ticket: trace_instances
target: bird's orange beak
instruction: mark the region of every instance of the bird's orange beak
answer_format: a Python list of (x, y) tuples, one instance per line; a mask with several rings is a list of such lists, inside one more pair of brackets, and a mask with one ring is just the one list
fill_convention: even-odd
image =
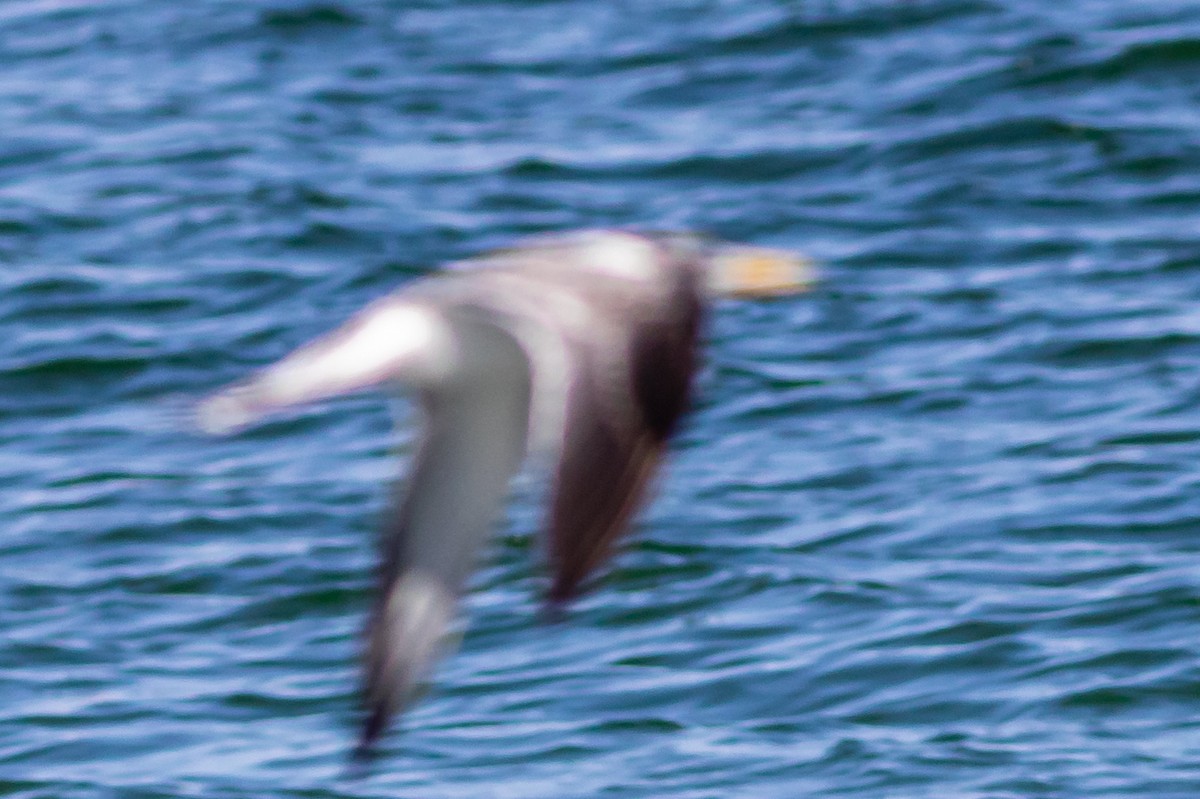
[(755, 298), (792, 295), (810, 289), (816, 281), (816, 267), (813, 261), (797, 253), (767, 248), (738, 245), (724, 245), (714, 259), (710, 280), (710, 289), (714, 295)]

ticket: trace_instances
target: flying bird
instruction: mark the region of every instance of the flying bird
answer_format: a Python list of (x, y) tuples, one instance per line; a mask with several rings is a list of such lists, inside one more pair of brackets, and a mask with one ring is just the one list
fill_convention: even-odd
[(406, 705), (434, 662), (476, 554), (507, 495), (509, 481), (529, 452), (545, 457), (553, 481), (545, 522), (549, 572), (548, 607), (558, 608), (578, 594), (585, 579), (605, 562), (638, 509), (690, 398), (705, 307), (716, 296), (776, 296), (804, 290), (812, 280), (811, 262), (792, 253), (719, 241), (699, 234), (588, 230), (530, 238), (511, 248), (453, 264), (371, 304), (338, 329), (199, 403), (196, 417), (201, 428), (216, 435), (234, 432), (281, 408), (385, 384), (412, 393), (424, 414), (423, 434), (402, 500), (388, 515), (382, 532), (375, 599), (367, 624), (363, 671), (364, 724), (356, 753), (368, 754), (392, 717)]

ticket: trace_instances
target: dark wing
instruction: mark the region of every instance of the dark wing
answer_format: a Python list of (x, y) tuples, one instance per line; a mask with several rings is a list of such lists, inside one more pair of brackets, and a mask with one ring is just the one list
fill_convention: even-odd
[(576, 596), (584, 579), (607, 559), (616, 540), (625, 532), (634, 513), (639, 509), (677, 423), (687, 407), (696, 363), (701, 310), (698, 282), (690, 268), (671, 272), (671, 286), (659, 308), (637, 307), (638, 312), (649, 310), (649, 315), (621, 320), (629, 331), (627, 351), (618, 354), (616, 375), (611, 368), (612, 353), (599, 351), (594, 340), (575, 341), (572, 356), (578, 370), (569, 392), (562, 453), (558, 464), (548, 523), (549, 558), (553, 579), (547, 600), (558, 606)]

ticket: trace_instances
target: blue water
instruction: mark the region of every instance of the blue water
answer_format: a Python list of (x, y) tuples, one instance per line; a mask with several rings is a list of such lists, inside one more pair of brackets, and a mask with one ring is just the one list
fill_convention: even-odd
[[(0, 795), (22, 799), (114, 797), (863, 797), (1192, 797), (1200, 795), (1200, 8), (1190, 0), (765, 0), (354, 2), (8, 0), (0, 9)], [(412, 449), (412, 429), (393, 433), (387, 399), (367, 395), (286, 417), (239, 437), (207, 441), (176, 427), (174, 409), (334, 325), (360, 305), (447, 261), (541, 230), (620, 225), (705, 228), (734, 239), (803, 250), (823, 263), (823, 283), (811, 295), (767, 304), (724, 303), (714, 315), (701, 396), (632, 543), (563, 625), (541, 626), (537, 477), (522, 480), (467, 599), (465, 637), (364, 780), (340, 779), (356, 722), (355, 667), (379, 517)]]

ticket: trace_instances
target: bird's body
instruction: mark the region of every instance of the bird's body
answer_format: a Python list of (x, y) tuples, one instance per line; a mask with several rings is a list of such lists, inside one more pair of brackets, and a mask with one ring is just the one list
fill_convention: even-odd
[(509, 481), (529, 450), (545, 454), (554, 479), (546, 522), (551, 582), (547, 601), (558, 606), (575, 596), (583, 580), (602, 563), (640, 505), (673, 432), (688, 403), (705, 300), (712, 293), (774, 294), (801, 289), (809, 279), (805, 261), (775, 251), (729, 245), (688, 234), (637, 234), (614, 231), (587, 231), (532, 239), (524, 245), (460, 263), (374, 303), (337, 330), (200, 405), (200, 424), (214, 433), (237, 429), (280, 407), (390, 382), (417, 395), (425, 417), (422, 442), (402, 500), (383, 529), (377, 593), (368, 627), (364, 684), (367, 718), (361, 743), (364, 752), (408, 698), (432, 661), (477, 552), (507, 492)]

